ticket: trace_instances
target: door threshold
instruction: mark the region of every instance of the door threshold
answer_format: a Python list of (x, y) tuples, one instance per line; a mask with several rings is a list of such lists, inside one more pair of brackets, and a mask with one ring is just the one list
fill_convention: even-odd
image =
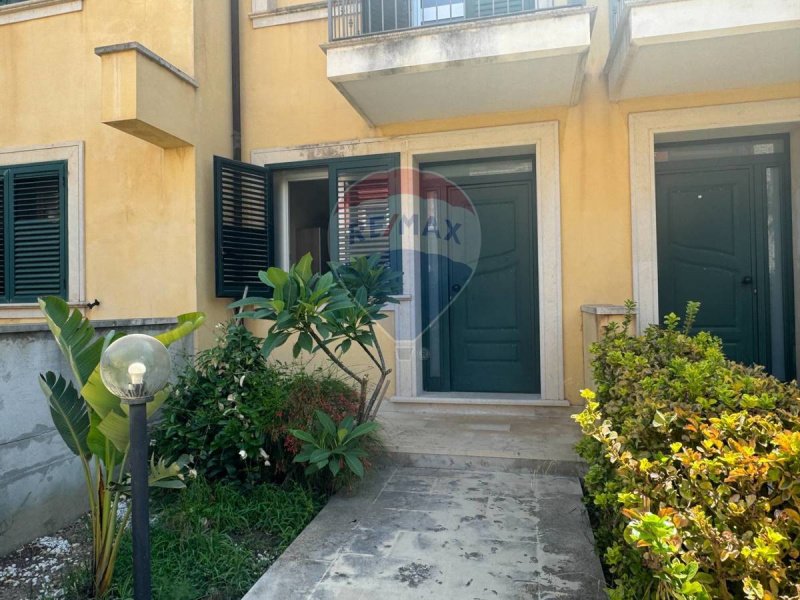
[(571, 406), (567, 400), (561, 400), (543, 399), (540, 394), (488, 393), (446, 392), (435, 393), (428, 392), (419, 395), (410, 397), (402, 396), (394, 396), (390, 398), (391, 402), (399, 404), (455, 405), (469, 405), (477, 407), (500, 406), (535, 407), (558, 407)]

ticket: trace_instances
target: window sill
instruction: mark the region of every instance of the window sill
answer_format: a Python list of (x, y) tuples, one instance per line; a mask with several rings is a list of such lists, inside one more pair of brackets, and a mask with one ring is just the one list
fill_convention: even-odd
[(74, 12), (81, 11), (83, 7), (83, 0), (27, 0), (22, 2), (14, 3), (0, 7), (0, 26), (20, 22), (49, 17)]
[[(0, 323), (7, 319), (44, 319), (41, 310), (37, 303), (0, 303)], [(88, 308), (88, 302), (68, 302), (69, 308)]]

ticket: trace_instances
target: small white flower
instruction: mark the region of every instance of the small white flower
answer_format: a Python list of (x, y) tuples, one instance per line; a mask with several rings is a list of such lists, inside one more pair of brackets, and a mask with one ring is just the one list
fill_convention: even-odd
[(227, 401), (230, 402), (235, 402), (235, 395), (233, 394), (229, 394), (227, 397)]
[(190, 469), (189, 472), (189, 476), (192, 478), (196, 478), (198, 474), (196, 469)]
[(239, 452), (240, 457), (243, 459), (243, 460), (247, 458), (247, 452), (243, 449), (242, 448)]

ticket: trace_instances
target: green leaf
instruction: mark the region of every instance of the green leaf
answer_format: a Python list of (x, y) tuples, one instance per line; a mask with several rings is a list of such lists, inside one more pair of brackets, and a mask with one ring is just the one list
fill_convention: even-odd
[(349, 453), (347, 453), (343, 456), (348, 467), (354, 474), (360, 478), (363, 478), (364, 474), (364, 468), (362, 463), (360, 460)]
[(87, 437), (87, 445), (92, 454), (99, 457), (104, 457), (106, 450), (106, 445), (110, 444), (104, 435), (100, 432), (98, 428), (101, 419), (94, 410), (89, 412), (90, 422), (90, 428)]
[(80, 387), (84, 385), (99, 363), (103, 346), (103, 338), (93, 339), (95, 334), (94, 330), (89, 320), (83, 316), (78, 309), (70, 310), (66, 302), (60, 298), (53, 296), (48, 296), (38, 300), (41, 309), (46, 319), (48, 325), (60, 349), (70, 366)]
[(152, 487), (178, 489), (186, 487), (182, 479), (182, 471), (185, 464), (185, 460), (176, 461), (167, 465), (163, 458), (159, 459), (157, 463), (154, 456), (151, 456), (148, 478), (148, 485)]
[(380, 426), (376, 423), (371, 421), (370, 422), (366, 422), (359, 425), (350, 433), (348, 437), (348, 441), (352, 440), (365, 435), (372, 433), (377, 430)]
[(113, 411), (118, 411), (122, 410), (120, 400), (106, 388), (102, 381), (98, 367), (91, 375), (89, 379), (82, 389), (81, 394), (89, 406), (102, 418)]
[(266, 306), (269, 301), (269, 299), (261, 297), (246, 297), (228, 304), (228, 309), (238, 308), (248, 306)]
[(88, 458), (91, 454), (87, 441), (90, 425), (88, 410), (86, 404), (75, 388), (72, 383), (49, 371), (44, 375), (40, 375), (40, 385), (48, 401), (52, 418), (56, 428), (68, 447), (74, 454)]
[(154, 337), (160, 341), (166, 346), (168, 346), (196, 330), (202, 325), (206, 318), (205, 314), (201, 312), (193, 312), (179, 315), (177, 318), (178, 324), (173, 329), (155, 336)]
[(288, 431), (291, 435), (299, 440), (307, 443), (316, 445), (316, 441), (314, 437), (309, 433), (301, 430), (291, 429)]
[(361, 307), (367, 306), (368, 296), (367, 291), (365, 287), (361, 286), (356, 292), (355, 297), (355, 302)]
[(324, 412), (320, 410), (316, 410), (315, 413), (317, 419), (320, 424), (325, 432), (326, 433), (333, 438), (336, 438), (337, 428), (330, 416)]
[(322, 448), (318, 448), (310, 455), (309, 461), (313, 463), (325, 462), (331, 457), (331, 452)]
[(302, 349), (310, 353), (312, 349), (313, 345), (313, 340), (309, 333), (302, 331), (298, 336), (298, 343)]
[(319, 466), (315, 464), (311, 464), (306, 468), (304, 472), (306, 476), (312, 475), (320, 470)]
[(130, 425), (127, 417), (116, 412), (110, 412), (100, 420), (97, 428), (114, 446), (118, 451), (122, 453), (126, 452), (130, 442), (129, 435), (129, 429)]
[(312, 275), (312, 257), (310, 253), (306, 253), (295, 265), (295, 270), (300, 277), (304, 282), (308, 281)]
[(278, 347), (284, 344), (289, 337), (288, 332), (277, 332), (271, 331), (263, 342), (262, 349), (262, 355), (266, 358)]
[[(267, 285), (274, 288), (282, 288), (287, 284), (289, 277), (288, 273), (277, 267), (270, 267), (266, 272), (266, 276), (261, 280)], [(262, 272), (260, 272), (258, 277), (261, 277)]]
[(311, 454), (317, 448), (313, 447), (304, 447), (304, 449), (302, 450), (294, 457), (293, 462), (296, 463), (300, 463), (309, 462)]
[(340, 463), (340, 459), (337, 457), (332, 457), (329, 462), (329, 468), (333, 476), (335, 477), (339, 474), (341, 466)]

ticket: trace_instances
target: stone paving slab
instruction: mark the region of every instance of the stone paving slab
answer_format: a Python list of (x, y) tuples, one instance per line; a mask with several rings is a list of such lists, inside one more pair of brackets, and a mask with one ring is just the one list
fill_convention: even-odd
[(503, 472), (379, 465), (354, 492), (337, 494), (316, 518), (245, 596), (245, 600), (301, 599), (326, 600), (486, 599), (591, 600), (606, 598), (603, 579), (577, 477), (539, 473), (532, 469)]

